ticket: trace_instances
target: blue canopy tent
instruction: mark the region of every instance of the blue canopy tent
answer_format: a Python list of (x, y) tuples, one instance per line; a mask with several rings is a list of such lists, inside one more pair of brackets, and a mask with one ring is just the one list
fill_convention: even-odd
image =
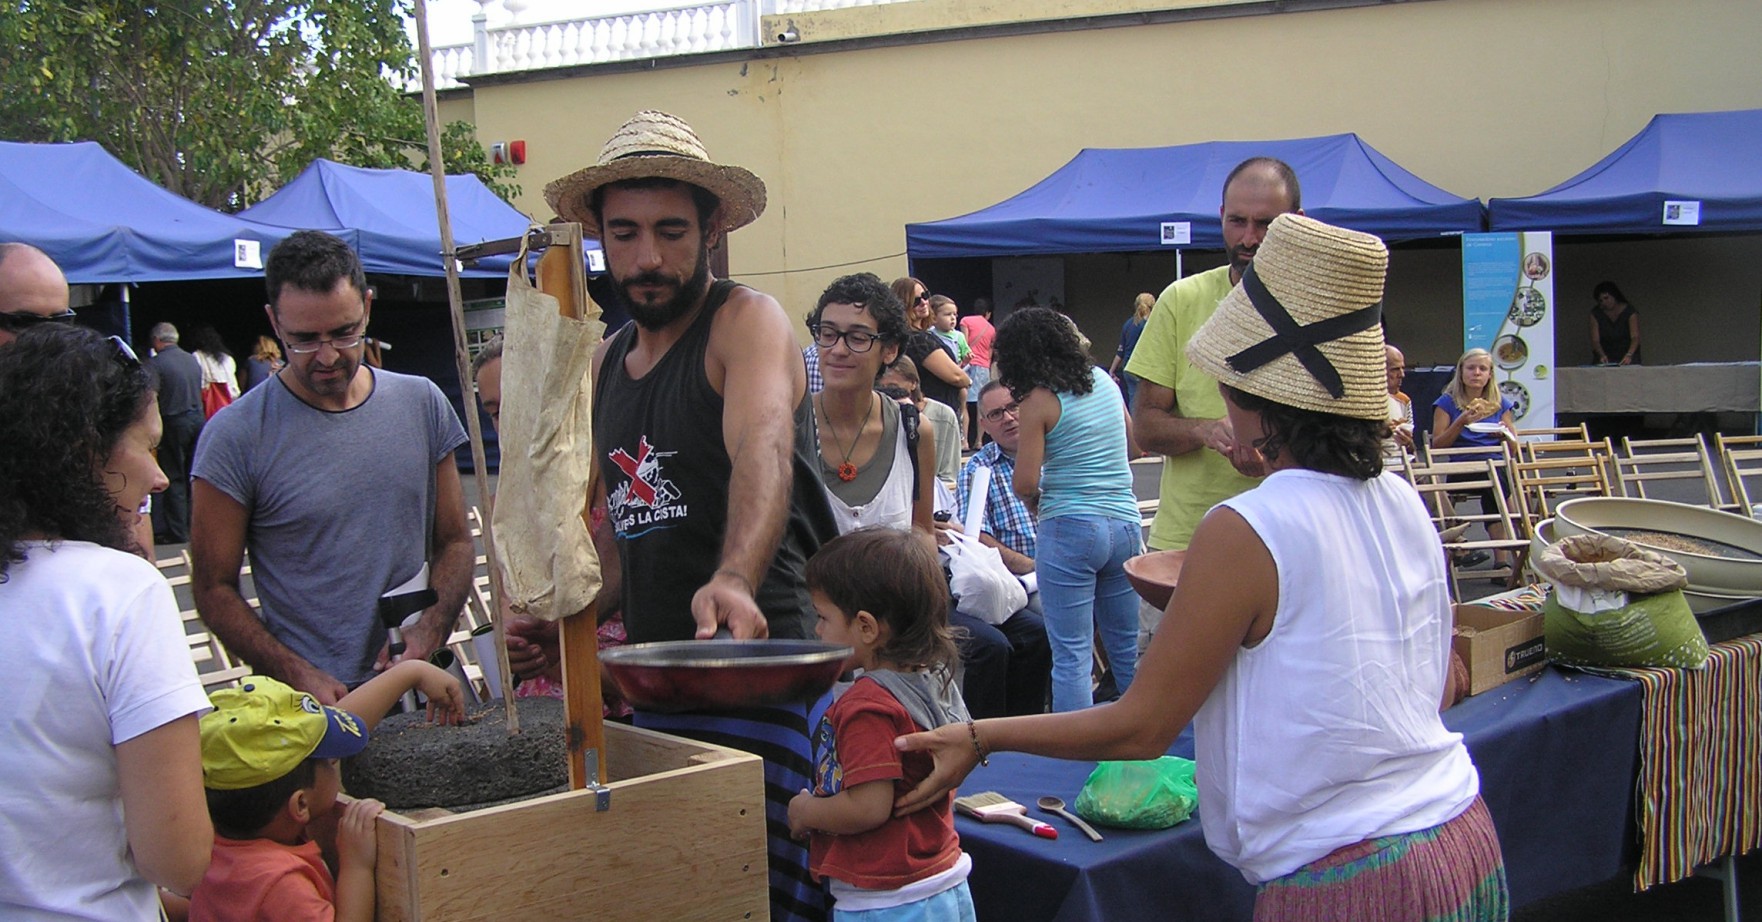
[[(251, 278), (261, 276), (260, 259), (288, 231), (256, 224), (206, 208), (172, 193), (133, 171), (95, 142), (52, 144), (0, 142), (0, 240), (33, 244), (53, 258), (73, 284)], [(259, 264), (238, 257), (235, 241), (253, 241), (257, 244)]]
[[(243, 218), (281, 227), (324, 230), (343, 238), (355, 248), (367, 272), (432, 277), (445, 276), (431, 175), (407, 170), (359, 168), (319, 158), (274, 195), (240, 213)], [(466, 174), (446, 177), (449, 214), (456, 245), (516, 237), (525, 234), (531, 219), (492, 193), (475, 175)], [(476, 267), (462, 270), (463, 277), (492, 278), (506, 276), (511, 255), (482, 259)]]
[(918, 259), (1146, 251), (1165, 247), (1161, 232), (1166, 222), (1189, 222), (1190, 248), (1223, 249), (1217, 204), (1228, 172), (1248, 157), (1269, 156), (1288, 162), (1300, 177), (1304, 213), (1321, 220), (1399, 241), (1481, 230), (1484, 212), (1478, 200), (1460, 198), (1419, 179), (1350, 133), (1305, 139), (1217, 142), (1143, 149), (1087, 149), (1035, 186), (996, 205), (968, 215), (906, 226), (908, 255)]
[[(1564, 233), (1643, 234), (1699, 232), (1750, 232), (1762, 230), (1762, 162), (1756, 158), (1762, 147), (1762, 108), (1738, 111), (1656, 115), (1642, 131), (1599, 162), (1557, 186), (1530, 197), (1490, 200), (1490, 226), (1495, 230), (1547, 230)], [(1679, 205), (1671, 222), (1667, 204), (1693, 203), (1696, 224)]]

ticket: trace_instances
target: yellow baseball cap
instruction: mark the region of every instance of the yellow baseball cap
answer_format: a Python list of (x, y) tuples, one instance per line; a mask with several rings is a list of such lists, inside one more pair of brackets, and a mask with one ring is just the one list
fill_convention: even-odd
[(280, 779), (308, 758), (341, 758), (359, 753), (366, 745), (369, 733), (357, 717), (342, 709), (321, 705), (314, 697), (266, 676), (247, 676), (238, 687), (218, 690), (209, 695), (213, 709), (199, 720), (204, 786), (216, 790), (242, 790)]

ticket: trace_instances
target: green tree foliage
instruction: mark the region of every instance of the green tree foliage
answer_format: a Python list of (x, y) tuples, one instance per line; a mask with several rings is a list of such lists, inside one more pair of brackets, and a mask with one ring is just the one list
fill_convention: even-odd
[[(428, 168), (421, 102), (402, 90), (418, 73), (404, 27), (410, 0), (0, 0), (0, 138), (27, 141), (94, 140), (170, 191), (229, 212), (250, 204), (291, 179), (317, 156), (366, 167)], [(469, 122), (454, 122), (443, 132), (443, 158), (449, 173), (473, 172), (505, 199), (519, 194), (511, 167), (491, 165)]]

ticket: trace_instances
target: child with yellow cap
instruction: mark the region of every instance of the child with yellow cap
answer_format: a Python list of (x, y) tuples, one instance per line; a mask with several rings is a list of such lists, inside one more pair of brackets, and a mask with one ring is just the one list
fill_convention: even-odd
[(190, 901), (190, 922), (301, 920), (371, 920), (374, 915), (375, 819), (384, 806), (373, 799), (352, 801), (342, 810), (337, 837), (338, 870), (334, 880), (307, 828), (332, 811), (340, 788), (339, 759), (357, 754), (366, 746), (369, 732), (403, 694), (414, 689), (427, 696), (430, 719), (455, 724), (463, 717), (463, 690), (455, 678), (425, 661), (401, 661), (331, 706), (320, 705), (314, 697), (266, 676), (247, 676), (238, 687), (219, 690), (209, 696), (214, 709), (200, 719), (204, 787), (215, 832), (212, 862)]

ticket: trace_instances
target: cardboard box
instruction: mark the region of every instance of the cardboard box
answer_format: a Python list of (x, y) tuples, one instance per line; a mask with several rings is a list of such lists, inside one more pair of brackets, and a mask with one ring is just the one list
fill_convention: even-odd
[(762, 764), (758, 756), (610, 722), (604, 725), (611, 808), (599, 812), (593, 791), (572, 791), (461, 814), (434, 809), (404, 815), (387, 810), (378, 818), (377, 919), (381, 922), (469, 922), (510, 919), (689, 920), (761, 920), (769, 913)]
[(1454, 610), (1454, 626), (1453, 649), (1467, 666), (1469, 675), (1468, 696), (1477, 695), (1513, 679), (1540, 671), (1547, 662), (1544, 633), (1544, 620), (1541, 612), (1511, 611), (1476, 605), (1455, 605)]

